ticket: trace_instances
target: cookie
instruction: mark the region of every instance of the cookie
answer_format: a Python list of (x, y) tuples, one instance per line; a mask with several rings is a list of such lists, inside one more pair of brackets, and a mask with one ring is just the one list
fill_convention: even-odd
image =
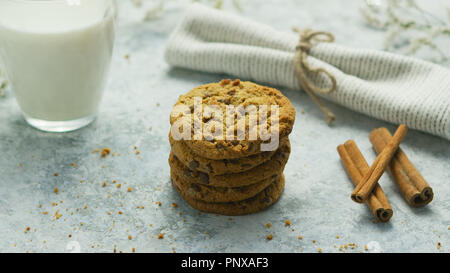
[(193, 171), (184, 165), (171, 153), (169, 157), (169, 166), (176, 172), (183, 174), (187, 177), (195, 178), (197, 183), (217, 187), (241, 187), (254, 184), (279, 173), (283, 171), (289, 157), (290, 151), (290, 143), (288, 139), (275, 153), (271, 158), (271, 159), (260, 165), (259, 165), (252, 169), (245, 172), (221, 175), (213, 175), (203, 172)]
[[(219, 175), (244, 172), (264, 163), (272, 157), (276, 151), (272, 151), (264, 152), (246, 157), (235, 159), (230, 159), (214, 160), (205, 158), (197, 155), (182, 141), (175, 141), (169, 134), (169, 139), (172, 149), (173, 154), (186, 166), (193, 171), (199, 171), (214, 175)], [(287, 139), (285, 138), (280, 141), (282, 146)]]
[(171, 178), (173, 183), (187, 196), (191, 198), (213, 203), (224, 202), (234, 202), (248, 199), (256, 195), (273, 183), (280, 179), (281, 173), (269, 178), (263, 180), (257, 183), (248, 186), (231, 188), (215, 187), (196, 183), (196, 179), (192, 177), (188, 177), (175, 171), (174, 169), (171, 169)]
[[(262, 124), (270, 124), (267, 131), (277, 135), (280, 139), (289, 135), (292, 130), (295, 119), (295, 110), (291, 103), (279, 90), (263, 86), (250, 82), (224, 80), (218, 83), (213, 83), (200, 86), (181, 96), (173, 108), (179, 111), (182, 105), (185, 110), (180, 112), (172, 111), (170, 121), (174, 131), (184, 131), (179, 128), (181, 123), (191, 129), (186, 134), (190, 134), (190, 139), (184, 138), (185, 142), (194, 153), (208, 159), (232, 159), (250, 156), (261, 152), (261, 144), (265, 142), (260, 137), (260, 126), (256, 126), (258, 134), (257, 139), (250, 138), (249, 127), (249, 113), (245, 111), (235, 111), (233, 121), (228, 123), (226, 118), (221, 119), (213, 115), (204, 114), (206, 106), (216, 106), (224, 118), (227, 112), (227, 107), (236, 107), (240, 106), (244, 109), (249, 106), (254, 106), (258, 108), (258, 116), (260, 112), (258, 107), (266, 105), (269, 113), (272, 105), (277, 105), (279, 109), (278, 129), (272, 124), (270, 116), (266, 118)], [(194, 104), (195, 98), (200, 98), (202, 105), (202, 111), (195, 109)], [(239, 120), (246, 119), (246, 126), (243, 130), (237, 126)], [(204, 133), (200, 135), (193, 134), (197, 131)], [(236, 135), (242, 136), (241, 140), (237, 140)], [(197, 130), (200, 125), (203, 130)], [(222, 126), (223, 130), (217, 129)]]
[(213, 213), (231, 216), (244, 215), (261, 211), (267, 208), (273, 204), (279, 199), (283, 192), (285, 183), (284, 175), (281, 175), (281, 177), (257, 195), (251, 198), (237, 202), (217, 203), (209, 203), (196, 199), (190, 197), (184, 192), (172, 181), (172, 185), (189, 205), (194, 208), (207, 213)]

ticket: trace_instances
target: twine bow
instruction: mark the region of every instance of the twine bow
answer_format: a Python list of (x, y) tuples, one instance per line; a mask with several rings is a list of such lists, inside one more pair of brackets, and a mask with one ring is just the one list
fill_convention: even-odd
[[(300, 30), (296, 28), (293, 28), (294, 31), (300, 34), (300, 41), (296, 47), (295, 62), (295, 68), (298, 81), (303, 90), (307, 93), (326, 115), (328, 124), (330, 124), (335, 120), (335, 116), (322, 102), (317, 96), (316, 94), (327, 94), (336, 90), (337, 86), (336, 78), (328, 71), (322, 68), (313, 68), (308, 64), (307, 59), (308, 54), (312, 47), (312, 41), (321, 42), (326, 42), (330, 43), (334, 41), (334, 36), (330, 33), (327, 32), (313, 31), (309, 29)], [(330, 80), (332, 85), (328, 88), (320, 88), (308, 79), (308, 74), (313, 74), (317, 75), (321, 73), (325, 74)]]

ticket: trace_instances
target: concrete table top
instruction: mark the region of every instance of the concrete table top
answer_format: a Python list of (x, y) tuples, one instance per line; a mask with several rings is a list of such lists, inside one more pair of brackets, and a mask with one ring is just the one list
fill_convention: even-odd
[[(206, 74), (180, 69), (171, 69), (163, 60), (164, 45), (184, 6), (171, 4), (163, 16), (153, 21), (142, 22), (143, 10), (134, 8), (128, 1), (121, 1), (115, 53), (109, 80), (98, 119), (88, 127), (72, 133), (53, 134), (37, 131), (26, 124), (10, 90), (0, 101), (0, 252), (120, 252), (173, 252), (319, 252), (340, 252), (339, 247), (346, 245), (345, 252), (450, 252), (450, 145), (446, 140), (416, 131), (410, 131), (402, 147), (434, 189), (435, 199), (428, 207), (416, 209), (409, 207), (388, 175), (379, 180), (393, 207), (394, 215), (389, 223), (373, 223), (374, 218), (366, 206), (354, 203), (349, 197), (353, 187), (340, 162), (336, 147), (349, 139), (354, 139), (368, 161), (372, 162), (376, 156), (367, 137), (373, 128), (387, 126), (392, 132), (396, 126), (327, 103), (338, 118), (334, 126), (327, 126), (320, 111), (305, 93), (280, 88), (292, 101), (297, 111), (296, 124), (291, 136), (292, 154), (285, 171), (286, 188), (281, 200), (268, 210), (248, 216), (230, 217), (200, 213), (188, 206), (171, 187), (167, 160), (170, 149), (167, 137), (169, 130), (169, 113), (178, 96), (200, 84), (217, 81), (227, 76)], [(369, 28), (358, 13), (359, 1), (347, 1), (344, 9), (335, 1), (284, 1), (281, 6), (278, 1), (264, 1), (263, 5), (250, 0), (243, 3), (243, 15), (288, 31), (294, 26), (312, 26), (335, 33), (337, 43), (360, 47), (382, 48), (383, 33)], [(114, 154), (103, 158), (95, 151), (109, 146)], [(273, 241), (265, 240), (268, 234), (273, 234)], [(285, 226), (285, 220), (290, 220), (291, 226)], [(164, 239), (158, 239), (158, 234), (164, 234)]]

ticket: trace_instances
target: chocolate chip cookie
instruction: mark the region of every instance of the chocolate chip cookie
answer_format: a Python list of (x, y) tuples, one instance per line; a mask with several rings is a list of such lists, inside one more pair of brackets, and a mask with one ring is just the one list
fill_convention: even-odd
[(197, 171), (193, 171), (181, 163), (179, 159), (171, 153), (169, 157), (169, 162), (170, 166), (174, 171), (187, 177), (194, 178), (197, 183), (217, 187), (226, 187), (230, 188), (237, 187), (241, 187), (251, 185), (278, 174), (282, 172), (288, 160), (290, 152), (290, 143), (288, 139), (275, 153), (271, 158), (271, 159), (260, 165), (259, 165), (252, 169), (244, 172), (220, 175), (213, 175), (203, 172)]
[(214, 187), (202, 184), (198, 184), (195, 178), (186, 176), (172, 169), (171, 170), (171, 178), (173, 183), (187, 196), (191, 198), (213, 203), (224, 202), (234, 202), (248, 199), (256, 195), (273, 183), (280, 179), (281, 173), (265, 179), (257, 183), (248, 186), (231, 188), (218, 187)]
[[(246, 157), (261, 152), (261, 144), (271, 141), (261, 136), (277, 135), (280, 139), (290, 134), (295, 120), (295, 110), (291, 103), (279, 90), (249, 82), (222, 80), (221, 82), (202, 85), (181, 96), (175, 105), (170, 120), (172, 127), (172, 132), (185, 133), (189, 140), (184, 138), (185, 142), (194, 153), (205, 158), (217, 160), (224, 159), (232, 159)], [(274, 121), (272, 117), (271, 105), (278, 106), (279, 119)], [(257, 122), (251, 122), (255, 116), (246, 109), (256, 108)], [(231, 115), (226, 115), (230, 106), (237, 110)], [(216, 111), (208, 112), (206, 106), (215, 107)], [(256, 140), (251, 132), (256, 131)], [(227, 120), (226, 116), (231, 116), (233, 120)], [(268, 124), (267, 131), (261, 129)], [(196, 100), (203, 106), (197, 107)], [(237, 125), (245, 124), (245, 129)], [(266, 106), (267, 112), (262, 110)], [(245, 120), (245, 123), (240, 122)]]
[(271, 184), (261, 192), (255, 196), (251, 198), (237, 202), (215, 203), (208, 203), (191, 197), (184, 192), (172, 181), (173, 186), (188, 204), (192, 207), (201, 211), (209, 213), (214, 213), (232, 216), (242, 215), (259, 212), (267, 208), (273, 204), (279, 199), (283, 192), (285, 183), (284, 175), (282, 175), (275, 182)]
[[(169, 134), (169, 139), (173, 154), (186, 166), (193, 171), (199, 171), (214, 175), (219, 175), (244, 172), (262, 164), (267, 161), (274, 155), (276, 151), (269, 151), (260, 153), (246, 157), (234, 159), (230, 159), (214, 160), (205, 158), (197, 155), (182, 141), (175, 141)], [(287, 138), (285, 138), (280, 141), (282, 146), (286, 144)]]

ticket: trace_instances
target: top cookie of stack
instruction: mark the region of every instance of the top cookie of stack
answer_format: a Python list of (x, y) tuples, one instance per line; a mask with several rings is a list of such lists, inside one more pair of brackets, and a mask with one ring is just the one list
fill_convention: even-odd
[[(282, 173), (290, 153), (290, 145), (288, 136), (292, 130), (295, 119), (295, 110), (288, 99), (278, 90), (248, 82), (222, 80), (221, 82), (202, 85), (181, 96), (175, 105), (171, 115), (171, 131), (169, 138), (172, 150), (169, 160), (172, 182), (175, 188), (186, 201), (193, 207), (202, 211), (230, 215), (240, 215), (256, 212), (270, 206), (280, 197), (284, 187), (284, 177)], [(274, 142), (276, 146), (267, 146), (262, 150), (263, 145)], [(251, 113), (251, 107), (255, 107), (256, 112)], [(236, 111), (229, 112), (232, 105)], [(215, 107), (211, 112), (207, 106)], [(266, 147), (273, 147), (272, 151)]]
[[(195, 122), (190, 122), (197, 118), (194, 112), (194, 98), (202, 98), (202, 105), (216, 106), (221, 108), (225, 116), (227, 106), (239, 106), (246, 107), (251, 105), (258, 106), (268, 106), (277, 105), (279, 108), (279, 123), (278, 134), (280, 139), (290, 134), (294, 125), (295, 117), (295, 110), (290, 102), (280, 91), (276, 89), (258, 85), (251, 82), (243, 82), (239, 80), (232, 81), (228, 79), (223, 80), (219, 83), (213, 83), (200, 86), (181, 96), (175, 106), (182, 105), (189, 107), (191, 113), (185, 114), (184, 116), (191, 127), (191, 135), (193, 138)], [(219, 140), (215, 139), (211, 140), (205, 139), (206, 135), (202, 135), (200, 140), (193, 139), (189, 140), (185, 140), (186, 145), (196, 154), (209, 159), (230, 159), (239, 158), (256, 154), (260, 152), (260, 147), (261, 139), (249, 139), (249, 134), (247, 130), (244, 134), (245, 140), (225, 140), (227, 132), (231, 132), (235, 135), (238, 133), (235, 128), (227, 127), (226, 120), (223, 118), (223, 140)], [(180, 116), (171, 116), (170, 121), (172, 125), (182, 117)], [(204, 116), (200, 120), (203, 124), (208, 121)], [(240, 114), (236, 113), (237, 120)], [(246, 118), (248, 121), (248, 113), (246, 113)], [(231, 125), (235, 126), (236, 122)], [(268, 110), (270, 113), (270, 106)]]

